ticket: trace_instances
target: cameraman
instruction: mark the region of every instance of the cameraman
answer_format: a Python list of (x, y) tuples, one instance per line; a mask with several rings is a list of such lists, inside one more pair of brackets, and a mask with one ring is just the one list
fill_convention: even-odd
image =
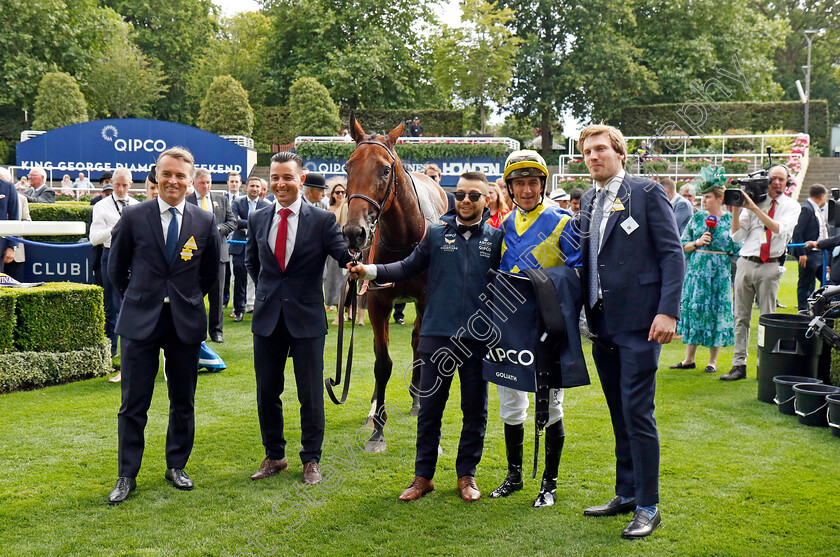
[(744, 192), (744, 207), (732, 207), (733, 216), (730, 235), (734, 242), (743, 242), (737, 265), (734, 292), (735, 343), (731, 371), (721, 376), (720, 380), (731, 381), (744, 379), (746, 375), (746, 361), (753, 301), (757, 299), (761, 314), (775, 313), (780, 277), (778, 266), (783, 264), (786, 247), (796, 226), (801, 208), (797, 202), (782, 194), (790, 177), (789, 171), (785, 166), (777, 165), (770, 168), (768, 175), (770, 181), (767, 198), (757, 204)]

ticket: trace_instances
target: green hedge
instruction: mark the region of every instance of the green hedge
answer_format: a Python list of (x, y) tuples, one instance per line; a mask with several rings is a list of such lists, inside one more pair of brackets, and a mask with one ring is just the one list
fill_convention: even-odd
[[(402, 122), (418, 117), (421, 125), (424, 129), (424, 136), (455, 137), (463, 135), (463, 112), (459, 110), (415, 109), (362, 109), (354, 111), (356, 119), (367, 132), (386, 133), (394, 129)], [(349, 128), (350, 110), (339, 110), (343, 128)]]
[(106, 375), (112, 371), (110, 352), (110, 341), (102, 341), (99, 345), (66, 352), (18, 352), (0, 355), (0, 394), (16, 390), (35, 388)]
[[(29, 288), (7, 288), (0, 290), (0, 323), (0, 354), (15, 351), (38, 352), (64, 352), (98, 346), (104, 340), (104, 317), (102, 289), (97, 286), (63, 282), (57, 282)], [(9, 323), (12, 329), (12, 337), (10, 343)]]
[(91, 214), (93, 206), (83, 201), (62, 201), (51, 204), (30, 204), (30, 215), (33, 221), (80, 221), (86, 223), (85, 238), (75, 235), (35, 236), (28, 238), (36, 241), (50, 243), (74, 243), (80, 240), (85, 241), (89, 233)]
[[(707, 116), (705, 121), (700, 127), (700, 133), (710, 135), (715, 130), (745, 129), (755, 134), (767, 130), (780, 128), (802, 130), (804, 126), (804, 105), (800, 102), (720, 102), (716, 110), (712, 104), (696, 103), (705, 109)], [(659, 104), (643, 106), (634, 106), (623, 109), (617, 125), (626, 136), (652, 136), (660, 127), (672, 122), (689, 135), (698, 135), (697, 131), (687, 126), (677, 113), (683, 106), (682, 104)], [(811, 156), (817, 156), (819, 152), (826, 156), (830, 142), (829, 137), (829, 110), (827, 100), (815, 100), (810, 102), (809, 130), (812, 137), (812, 148), (817, 150)], [(691, 110), (690, 114), (696, 119), (697, 110)]]
[[(491, 144), (428, 143), (417, 144), (411, 143), (397, 144), (396, 150), (401, 159), (420, 163), (435, 159), (460, 159), (478, 157), (487, 157), (499, 159), (504, 159), (508, 152), (507, 146), (501, 143)], [(314, 158), (330, 160), (347, 159), (355, 148), (355, 144), (350, 142), (334, 142), (326, 143), (307, 142), (298, 144), (296, 148), (297, 153), (305, 160)]]

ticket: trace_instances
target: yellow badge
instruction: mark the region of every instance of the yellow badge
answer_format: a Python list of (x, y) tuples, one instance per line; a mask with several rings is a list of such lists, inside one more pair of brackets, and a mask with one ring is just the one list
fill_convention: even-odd
[(613, 206), (612, 208), (612, 212), (620, 211), (624, 211), (625, 209), (624, 205), (619, 201), (616, 201)]
[(186, 242), (183, 248), (193, 250), (197, 250), (197, 245), (195, 241), (194, 236), (191, 236)]
[(191, 259), (193, 255), (192, 251), (187, 249), (185, 249), (180, 253), (182, 260), (187, 261), (191, 260)]

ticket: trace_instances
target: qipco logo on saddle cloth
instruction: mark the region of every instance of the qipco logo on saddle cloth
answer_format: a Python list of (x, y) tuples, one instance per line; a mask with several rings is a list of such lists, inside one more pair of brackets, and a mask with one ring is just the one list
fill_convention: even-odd
[(536, 391), (536, 373), (535, 356), (532, 350), (508, 346), (506, 347), (498, 346), (490, 349), (482, 362), (484, 380), (500, 385), (522, 391)]

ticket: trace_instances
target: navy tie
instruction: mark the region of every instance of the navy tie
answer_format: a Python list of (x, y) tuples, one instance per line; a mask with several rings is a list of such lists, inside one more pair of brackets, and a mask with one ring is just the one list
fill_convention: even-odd
[(171, 264), (174, 259), (177, 249), (179, 230), (177, 219), (177, 209), (173, 207), (169, 209), (172, 216), (168, 229), (166, 243), (166, 249), (167, 261)]

